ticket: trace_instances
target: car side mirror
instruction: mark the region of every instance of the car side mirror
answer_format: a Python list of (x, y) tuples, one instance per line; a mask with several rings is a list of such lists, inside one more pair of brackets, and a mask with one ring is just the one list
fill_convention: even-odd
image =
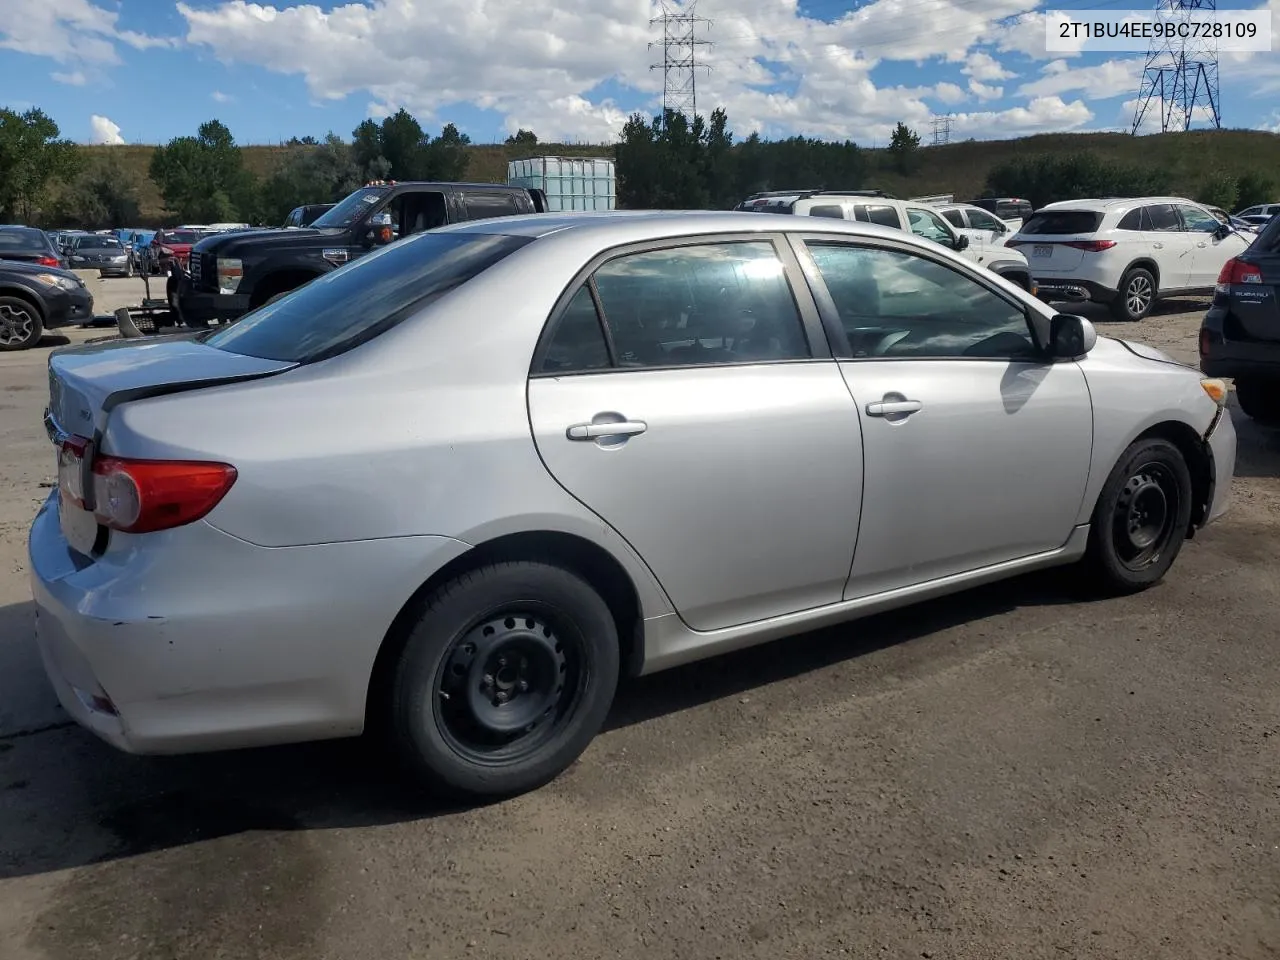
[(1231, 227), (1227, 224), (1219, 224), (1214, 230), (1212, 235), (1215, 239), (1219, 240), (1223, 239), (1233, 232)]
[(1049, 351), (1052, 359), (1070, 360), (1082, 358), (1090, 352), (1096, 344), (1097, 336), (1095, 328), (1090, 321), (1077, 315), (1057, 314), (1050, 320)]
[(968, 248), (970, 241), (967, 235), (962, 234), (957, 236), (955, 243), (955, 250), (962, 251)]

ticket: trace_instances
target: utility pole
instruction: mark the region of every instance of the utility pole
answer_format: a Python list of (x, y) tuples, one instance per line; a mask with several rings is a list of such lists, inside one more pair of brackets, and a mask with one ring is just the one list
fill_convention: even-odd
[(951, 128), (954, 118), (951, 114), (943, 116), (934, 116), (931, 121), (933, 134), (933, 146), (939, 146), (950, 143)]
[[(1131, 133), (1137, 134), (1149, 109), (1157, 104), (1161, 117), (1161, 132), (1190, 130), (1195, 110), (1207, 107), (1214, 128), (1221, 129), (1218, 55), (1216, 42), (1211, 39), (1188, 36), (1153, 40), (1149, 48), (1139, 91)], [(1170, 11), (1177, 18), (1188, 22), (1192, 11), (1216, 11), (1216, 0), (1157, 0), (1156, 11)]]
[(710, 69), (704, 64), (698, 63), (698, 49), (712, 43), (697, 36), (699, 29), (712, 23), (709, 19), (698, 16), (696, 12), (697, 0), (690, 0), (681, 6), (670, 0), (661, 0), (661, 15), (650, 22), (652, 26), (661, 24), (662, 40), (648, 44), (650, 49), (656, 46), (662, 47), (662, 61), (649, 66), (651, 70), (662, 69), (664, 78), (662, 128), (665, 132), (667, 112), (682, 114), (692, 120), (696, 113), (696, 77), (698, 69)]

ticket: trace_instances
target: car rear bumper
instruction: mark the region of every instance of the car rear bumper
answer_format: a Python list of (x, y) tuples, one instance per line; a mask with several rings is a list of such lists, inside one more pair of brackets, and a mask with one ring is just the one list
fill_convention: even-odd
[(245, 295), (229, 295), (193, 290), (187, 285), (180, 292), (179, 309), (184, 320), (203, 322), (238, 318), (249, 310), (249, 297)]
[(1049, 277), (1033, 274), (1040, 298), (1049, 302), (1093, 302), (1108, 303), (1115, 299), (1118, 294), (1117, 290), (1091, 280), (1072, 278)]
[(1220, 324), (1213, 324), (1207, 316), (1201, 332), (1201, 345), (1200, 368), (1206, 375), (1216, 377), (1270, 379), (1280, 381), (1280, 342), (1226, 340), (1222, 337)]
[(363, 730), (366, 697), (375, 656), (396, 614), (425, 578), (468, 547), (446, 537), (413, 537), (283, 548), (261, 548), (223, 533), (204, 521), (161, 533), (129, 538), (94, 563), (77, 562), (60, 531), (56, 490), (42, 507), (30, 530), (29, 553), (38, 645), (50, 681), (64, 708), (77, 722), (118, 748), (133, 753), (174, 753), (235, 748), (354, 735)]

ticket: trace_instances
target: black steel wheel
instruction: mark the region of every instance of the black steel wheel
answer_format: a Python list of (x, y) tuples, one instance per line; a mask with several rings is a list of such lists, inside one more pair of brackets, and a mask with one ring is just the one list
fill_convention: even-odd
[(613, 697), (619, 669), (619, 648), (614, 618), (602, 598), (576, 574), (548, 563), (506, 562), (475, 569), (426, 596), (396, 666), (390, 701), (391, 730), (404, 758), (434, 789), (457, 796), (478, 798), (510, 795), (532, 789), (557, 776), (579, 756), (603, 723)]
[(1180, 449), (1167, 440), (1155, 438), (1136, 442), (1127, 449), (1106, 481), (1093, 514), (1086, 562), (1098, 583), (1112, 592), (1126, 593), (1140, 591), (1159, 581), (1173, 564), (1189, 531), (1192, 506), (1192, 486), (1189, 468)]
[(570, 622), (555, 630), (552, 625), (560, 618), (557, 611), (529, 603), (498, 611), (456, 639), (441, 664), (436, 683), (435, 720), (445, 741), (461, 755), (479, 763), (507, 763), (532, 753), (562, 726), (580, 695), (583, 680), (581, 637)]

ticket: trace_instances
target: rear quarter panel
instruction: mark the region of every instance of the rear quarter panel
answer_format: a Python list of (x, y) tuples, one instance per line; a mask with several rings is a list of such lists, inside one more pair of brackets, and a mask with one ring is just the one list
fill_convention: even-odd
[(646, 617), (670, 612), (668, 601), (642, 561), (616, 533), (559, 486), (544, 467), (531, 438), (526, 395), (529, 363), (540, 331), (564, 285), (591, 254), (585, 251), (558, 264), (531, 257), (524, 265), (507, 260), (491, 269), (491, 282), (461, 288), (393, 330), (345, 355), (268, 378), (124, 404), (113, 413), (104, 436), (104, 450), (124, 456), (226, 460), (238, 469), (237, 483), (206, 519), (215, 528), (263, 547), (286, 547), (381, 538), (437, 535), (476, 544), (511, 533), (546, 530), (579, 535), (608, 550), (631, 573)]
[(1144, 359), (1136, 356), (1117, 341), (1100, 337), (1094, 349), (1080, 364), (1087, 382), (1094, 413), (1094, 443), (1088, 482), (1077, 523), (1087, 523), (1106, 479), (1127, 447), (1139, 436), (1156, 425), (1171, 421), (1185, 424), (1203, 436), (1217, 414), (1217, 406), (1199, 386), (1201, 375), (1198, 370), (1171, 363)]

